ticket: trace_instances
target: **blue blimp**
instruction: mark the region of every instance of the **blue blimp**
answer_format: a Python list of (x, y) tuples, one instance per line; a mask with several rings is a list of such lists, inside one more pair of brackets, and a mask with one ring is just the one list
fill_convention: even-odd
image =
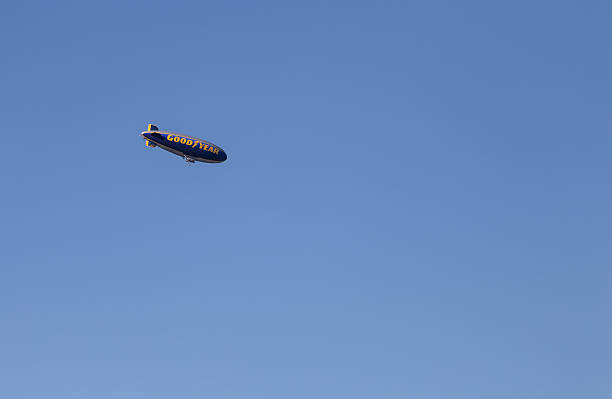
[(184, 134), (167, 131), (160, 131), (157, 126), (148, 123), (148, 128), (140, 134), (145, 140), (145, 145), (149, 147), (159, 147), (167, 151), (182, 157), (186, 162), (193, 163), (197, 161), (208, 163), (220, 163), (227, 160), (227, 156), (224, 150), (218, 146), (208, 141)]

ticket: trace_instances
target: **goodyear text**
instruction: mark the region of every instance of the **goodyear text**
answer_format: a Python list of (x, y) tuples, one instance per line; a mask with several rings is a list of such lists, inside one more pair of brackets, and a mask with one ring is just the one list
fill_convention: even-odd
[(168, 140), (176, 143), (180, 143), (194, 148), (198, 145), (200, 150), (208, 151), (214, 154), (219, 154), (219, 149), (212, 146), (206, 143), (204, 143), (198, 140), (192, 140), (192, 139), (179, 136), (173, 134), (169, 134), (166, 138)]

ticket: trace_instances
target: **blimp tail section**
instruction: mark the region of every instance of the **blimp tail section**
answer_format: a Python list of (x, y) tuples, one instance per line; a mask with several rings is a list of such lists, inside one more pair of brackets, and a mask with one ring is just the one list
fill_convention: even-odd
[[(158, 131), (159, 131), (158, 127), (157, 126), (152, 124), (148, 124), (147, 131), (147, 132)], [(157, 146), (153, 141), (149, 140), (145, 140), (145, 145), (148, 147), (157, 147)]]

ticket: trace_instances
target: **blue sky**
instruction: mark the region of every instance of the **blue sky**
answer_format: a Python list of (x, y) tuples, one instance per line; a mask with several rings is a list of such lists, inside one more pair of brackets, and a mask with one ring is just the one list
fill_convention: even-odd
[[(132, 399), (183, 398), (609, 398), (612, 394), (612, 279), (611, 96), (611, 3), (604, 1), (388, 1), (264, 2), (4, 2), (0, 19), (3, 155), (0, 160), (3, 173), (0, 287), (0, 396), (13, 399), (48, 398)], [(166, 129), (201, 137), (222, 146), (230, 158), (222, 165), (190, 165), (167, 152), (146, 148), (138, 134), (151, 122)]]

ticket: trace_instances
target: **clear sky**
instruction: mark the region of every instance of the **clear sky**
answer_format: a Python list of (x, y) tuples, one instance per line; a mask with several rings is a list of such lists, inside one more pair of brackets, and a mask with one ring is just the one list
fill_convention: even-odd
[[(236, 1), (77, 1), (3, 1), (0, 14), (2, 158), (0, 304), (0, 397), (9, 399), (314, 398), (501, 398), (612, 398), (612, 188), (610, 184), (612, 133), (611, 1)], [(139, 133), (149, 124), (207, 139), (221, 146), (229, 156), (227, 163), (189, 165), (171, 153), (145, 147)]]

